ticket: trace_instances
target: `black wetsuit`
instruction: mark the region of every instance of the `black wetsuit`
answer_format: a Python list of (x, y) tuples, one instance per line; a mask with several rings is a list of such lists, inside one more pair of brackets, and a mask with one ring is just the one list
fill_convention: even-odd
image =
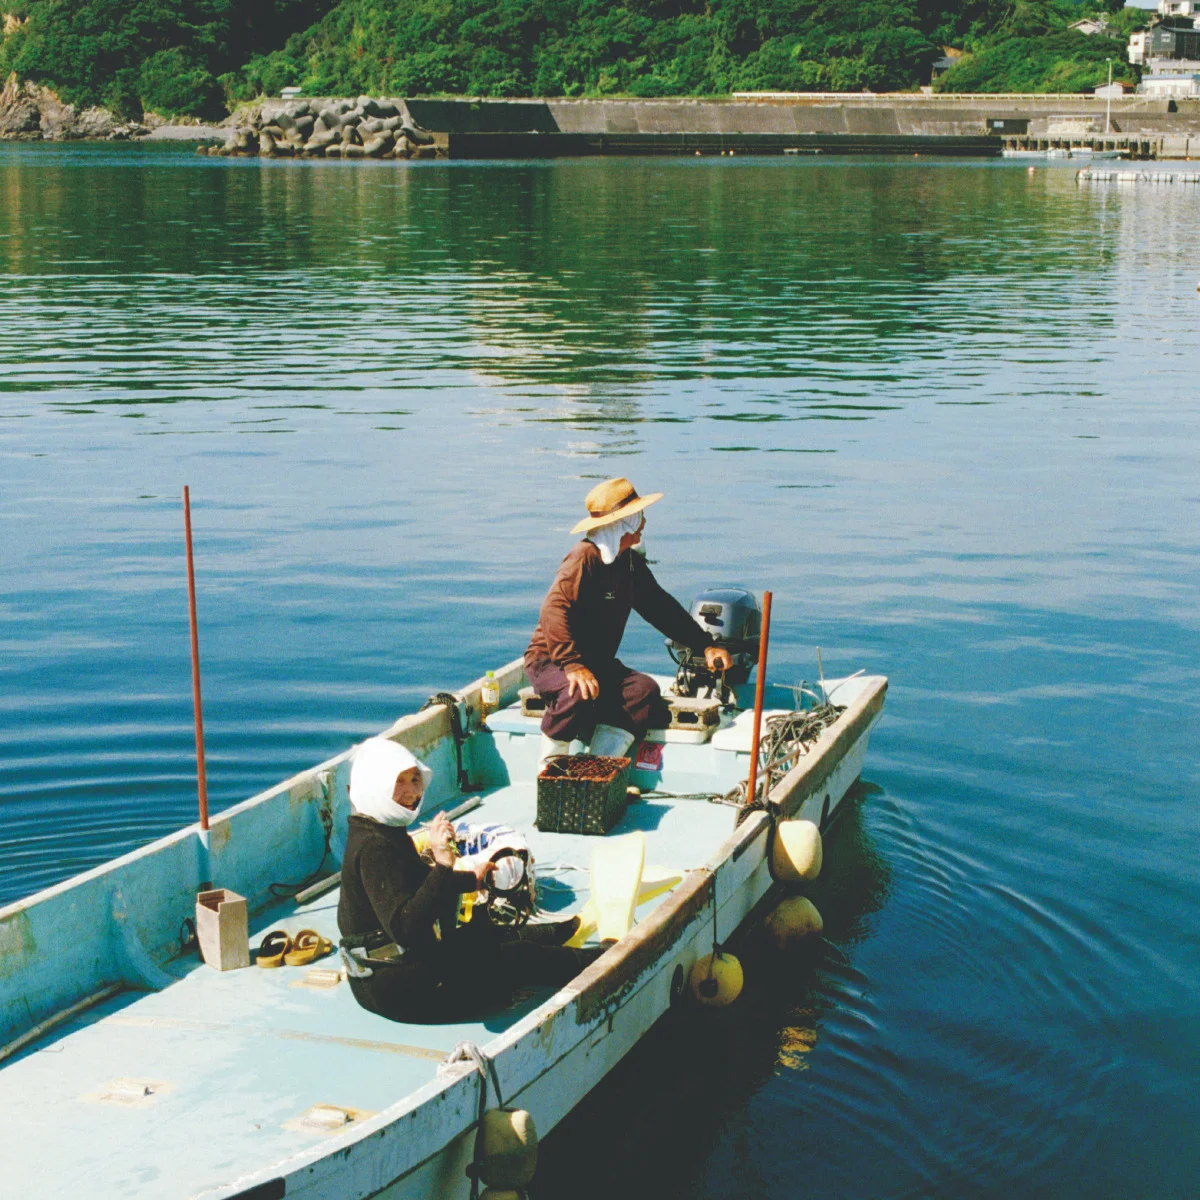
[(405, 827), (387, 826), (356, 814), (351, 816), (342, 867), (338, 925), (347, 945), (367, 939), (395, 943), (404, 952), (396, 962), (370, 962), (371, 978), (349, 978), (350, 986), (360, 1006), (392, 1020), (429, 1023), (468, 1019), (507, 1004), (514, 987), (522, 983), (561, 986), (581, 970), (595, 953), (540, 943), (536, 930), (551, 933), (550, 927), (536, 926), (526, 931), (494, 926), (482, 918), (456, 929), (455, 920), (460, 894), (476, 890), (474, 874), (426, 863), (419, 855)]

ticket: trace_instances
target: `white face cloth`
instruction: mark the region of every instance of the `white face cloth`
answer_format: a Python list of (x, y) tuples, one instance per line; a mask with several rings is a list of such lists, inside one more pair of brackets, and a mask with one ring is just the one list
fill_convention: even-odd
[(643, 519), (643, 512), (638, 512), (618, 521), (607, 524), (591, 531), (586, 538), (598, 547), (604, 565), (611, 565), (618, 556), (622, 536), (627, 533), (636, 533)]
[(352, 809), (358, 814), (385, 825), (404, 826), (411, 824), (419, 814), (424, 796), (412, 810), (399, 806), (392, 798), (397, 777), (403, 772), (415, 767), (420, 771), (424, 792), (432, 778), (432, 770), (413, 756), (408, 750), (385, 738), (377, 736), (362, 743), (355, 752), (351, 767), (349, 790)]

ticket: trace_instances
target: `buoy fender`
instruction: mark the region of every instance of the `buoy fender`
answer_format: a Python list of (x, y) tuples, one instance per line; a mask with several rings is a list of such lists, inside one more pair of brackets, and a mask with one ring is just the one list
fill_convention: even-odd
[(821, 834), (816, 824), (810, 820), (794, 819), (779, 822), (776, 828), (772, 851), (772, 864), (774, 877), (784, 883), (801, 883), (816, 879), (820, 873), (823, 861), (823, 844)]
[(813, 903), (805, 896), (792, 896), (781, 901), (766, 919), (765, 928), (771, 940), (779, 950), (792, 949), (806, 943), (823, 932), (823, 919)]
[(743, 971), (739, 960), (732, 954), (720, 951), (704, 956), (694, 963), (689, 974), (689, 989), (696, 1002), (708, 1007), (724, 1007), (733, 1003), (741, 993), (744, 981)]
[(536, 1169), (538, 1140), (533, 1118), (528, 1111), (517, 1109), (492, 1109), (484, 1114), (478, 1168), (481, 1181), (501, 1194), (508, 1190), (521, 1189), (532, 1181)]

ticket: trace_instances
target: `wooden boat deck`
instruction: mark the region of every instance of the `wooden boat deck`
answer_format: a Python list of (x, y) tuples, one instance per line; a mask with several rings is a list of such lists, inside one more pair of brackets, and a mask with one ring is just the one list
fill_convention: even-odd
[[(419, 1026), (391, 1022), (360, 1009), (345, 982), (324, 990), (303, 985), (310, 967), (218, 972), (191, 958), (166, 964), (176, 981), (159, 992), (122, 992), (65, 1023), (5, 1064), (0, 1100), (0, 1157), (6, 1162), (5, 1187), (14, 1195), (44, 1195), (47, 1165), (52, 1162), (55, 1195), (187, 1197), (228, 1186), (345, 1128), (307, 1126), (304, 1116), (317, 1104), (347, 1109), (357, 1121), (388, 1107), (435, 1080), (439, 1064), (460, 1041), (484, 1045), (551, 997), (550, 988), (534, 992), (504, 1011), (474, 1023)], [(553, 917), (578, 911), (587, 898), (593, 837), (541, 833), (533, 828), (536, 800), (532, 774), (536, 726), (515, 713), (492, 717), (492, 737), (500, 758), (525, 780), (494, 789), (468, 818), (472, 823), (501, 822), (526, 831), (537, 864), (542, 904)], [(717, 803), (649, 798), (630, 806), (615, 833), (640, 830), (645, 834), (647, 871), (697, 868), (715, 852), (734, 827), (735, 810)], [(284, 901), (251, 917), (251, 947), (270, 929), (315, 929), (336, 943), (337, 889), (302, 905)], [(702, 781), (714, 791), (712, 763), (726, 759), (732, 781), (744, 756), (700, 746), (670, 744), (665, 749), (666, 771), (654, 781), (681, 791)], [(661, 895), (638, 909), (639, 921), (667, 898)], [(311, 968), (341, 966), (335, 953)]]

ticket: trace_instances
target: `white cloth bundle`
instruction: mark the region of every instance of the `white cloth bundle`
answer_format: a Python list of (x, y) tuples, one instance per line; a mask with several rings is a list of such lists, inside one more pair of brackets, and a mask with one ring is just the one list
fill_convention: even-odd
[(620, 520), (599, 527), (588, 534), (586, 539), (595, 544), (600, 551), (602, 560), (605, 565), (611, 565), (618, 556), (622, 536), (626, 533), (636, 533), (643, 519), (643, 512), (638, 512)]
[[(403, 747), (381, 736), (366, 740), (355, 751), (351, 767), (349, 790), (351, 806), (354, 812), (385, 825), (406, 827), (417, 818), (423, 804), (424, 794), (432, 778), (432, 770)], [(403, 772), (415, 767), (420, 771), (422, 782), (422, 798), (412, 810), (399, 805), (392, 799), (397, 777)]]

